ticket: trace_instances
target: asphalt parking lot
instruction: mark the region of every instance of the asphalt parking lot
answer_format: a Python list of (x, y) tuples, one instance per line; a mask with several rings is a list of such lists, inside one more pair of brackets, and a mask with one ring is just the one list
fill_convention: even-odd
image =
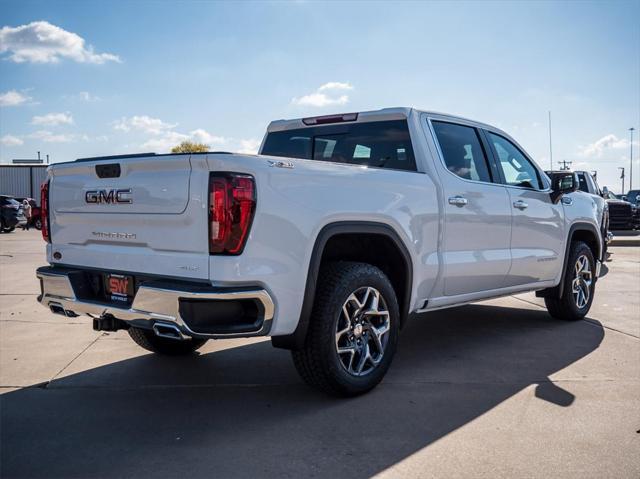
[(184, 358), (157, 357), (138, 348), (125, 333), (94, 333), (90, 318), (65, 318), (51, 314), (35, 302), (40, 289), (33, 270), (44, 263), (44, 246), (38, 231), (0, 234), (0, 475), (4, 477), (264, 477), (485, 477), (640, 478), (640, 246), (611, 247), (612, 260), (605, 265), (589, 320), (571, 323), (552, 320), (532, 293), (430, 314), (410, 323), (403, 332), (395, 362), (382, 384), (369, 395), (349, 400), (329, 399), (307, 388), (295, 372), (288, 353), (263, 340), (210, 341), (197, 355)]

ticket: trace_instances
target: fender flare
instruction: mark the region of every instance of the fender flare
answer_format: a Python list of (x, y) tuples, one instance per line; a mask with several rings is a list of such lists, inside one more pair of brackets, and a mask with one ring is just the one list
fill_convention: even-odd
[(597, 262), (602, 259), (603, 245), (601, 233), (595, 225), (585, 222), (577, 222), (572, 224), (568, 232), (563, 261), (562, 272), (560, 282), (557, 286), (543, 290), (538, 292), (537, 296), (542, 297), (562, 297), (564, 290), (564, 286), (567, 269), (567, 260), (575, 231), (588, 231), (594, 235), (598, 244), (598, 251), (593, 252)]
[(401, 325), (405, 322), (409, 312), (413, 281), (413, 268), (411, 257), (405, 244), (392, 226), (383, 223), (364, 221), (340, 221), (325, 225), (316, 236), (309, 264), (302, 307), (299, 320), (295, 331), (289, 335), (273, 336), (271, 340), (274, 347), (293, 350), (303, 347), (305, 342), (316, 292), (317, 282), (323, 254), (327, 243), (332, 237), (342, 234), (372, 234), (385, 236), (391, 240), (401, 253), (405, 263), (406, 275), (405, 274), (406, 287), (404, 298), (399, 298), (401, 317)]

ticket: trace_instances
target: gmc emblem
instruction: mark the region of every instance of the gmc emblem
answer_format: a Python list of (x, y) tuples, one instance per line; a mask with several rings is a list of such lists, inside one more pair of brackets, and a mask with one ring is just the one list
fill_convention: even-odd
[(112, 204), (119, 203), (124, 204), (128, 204), (132, 203), (131, 193), (132, 193), (131, 189), (111, 189), (109, 190), (90, 190), (85, 193), (85, 201), (89, 204), (103, 204), (101, 203)]

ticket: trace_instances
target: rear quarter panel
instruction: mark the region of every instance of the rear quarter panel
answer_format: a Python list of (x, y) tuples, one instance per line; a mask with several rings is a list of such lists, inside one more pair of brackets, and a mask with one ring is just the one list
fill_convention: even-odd
[(429, 176), (423, 173), (388, 170), (305, 160), (285, 159), (293, 164), (293, 168), (270, 167), (269, 160), (282, 162), (283, 158), (260, 156), (210, 155), (208, 160), (211, 171), (231, 171), (250, 174), (255, 177), (257, 188), (257, 205), (253, 225), (243, 253), (238, 256), (210, 256), (211, 281), (216, 285), (260, 284), (270, 291), (276, 302), (276, 311), (271, 335), (289, 334), (294, 331), (300, 315), (308, 270), (315, 239), (322, 228), (328, 224), (341, 221), (366, 221), (382, 223), (392, 227), (405, 244), (412, 257), (413, 269), (412, 309), (417, 298), (423, 298), (429, 295), (438, 273), (437, 245), (439, 230), (438, 204), (435, 187)]

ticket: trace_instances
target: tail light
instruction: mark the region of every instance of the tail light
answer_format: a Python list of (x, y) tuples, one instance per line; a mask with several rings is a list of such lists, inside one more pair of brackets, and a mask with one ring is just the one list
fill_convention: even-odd
[(41, 221), (41, 230), (43, 238), (46, 242), (51, 242), (50, 234), (49, 213), (49, 182), (47, 181), (41, 184), (41, 207), (40, 211)]
[(241, 253), (244, 247), (251, 225), (256, 205), (255, 183), (252, 176), (231, 173), (211, 174), (209, 186), (209, 246), (210, 254), (222, 254), (237, 255)]

